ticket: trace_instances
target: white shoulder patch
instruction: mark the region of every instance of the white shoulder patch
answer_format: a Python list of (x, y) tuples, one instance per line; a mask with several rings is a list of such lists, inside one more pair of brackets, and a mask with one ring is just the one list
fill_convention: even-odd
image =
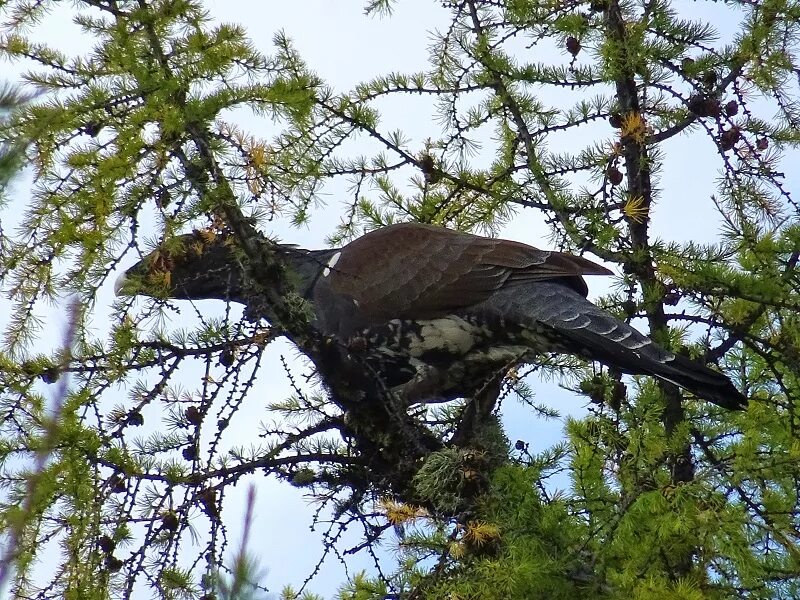
[(323, 271), (323, 277), (329, 276), (331, 269), (335, 266), (339, 259), (341, 255), (341, 250), (331, 257)]

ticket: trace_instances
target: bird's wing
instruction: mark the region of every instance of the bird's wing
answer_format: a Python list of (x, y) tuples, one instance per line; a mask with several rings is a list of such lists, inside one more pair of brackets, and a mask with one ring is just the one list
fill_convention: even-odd
[(585, 295), (586, 287), (581, 274), (610, 274), (608, 270), (584, 258), (556, 252), (543, 251), (518, 242), (485, 238), (436, 227), (416, 224), (401, 224), (380, 229), (360, 237), (343, 248), (329, 274), (331, 289), (354, 298), (362, 314), (375, 318), (431, 318), (480, 303), (498, 289), (518, 282), (556, 280)]

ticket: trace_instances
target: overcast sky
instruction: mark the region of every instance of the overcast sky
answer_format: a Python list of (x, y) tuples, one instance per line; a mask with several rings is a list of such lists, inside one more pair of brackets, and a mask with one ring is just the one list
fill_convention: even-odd
[[(218, 20), (245, 24), (256, 46), (267, 55), (271, 52), (273, 33), (282, 29), (292, 38), (309, 66), (338, 91), (346, 91), (359, 82), (393, 71), (410, 72), (426, 70), (431, 31), (447, 28), (449, 13), (430, 0), (400, 0), (392, 18), (378, 19), (363, 16), (363, 3), (340, 0), (287, 1), (216, 0), (205, 3)], [(309, 531), (312, 510), (299, 492), (285, 484), (262, 480), (257, 493), (257, 517), (254, 528), (254, 551), (262, 557), (264, 566), (270, 570), (265, 582), (274, 593), (287, 583), (298, 587), (319, 559), (322, 547), (319, 534)], [(699, 150), (696, 138), (685, 136), (668, 142), (663, 148), (670, 156), (661, 179), (662, 200), (655, 209), (654, 233), (666, 239), (707, 241), (714, 238), (717, 219), (709, 199), (714, 192), (718, 164), (713, 159), (713, 147), (706, 141), (704, 150)], [(280, 355), (294, 357), (297, 353), (284, 342), (269, 346), (258, 382), (236, 423), (226, 434), (238, 440), (255, 439), (266, 403), (286, 397), (290, 392), (278, 359)], [(439, 126), (425, 102), (406, 97), (387, 101), (381, 107), (386, 131), (401, 127), (420, 149), (424, 138), (439, 136)], [(317, 214), (308, 227), (292, 230), (286, 221), (273, 223), (274, 230), (283, 240), (309, 247), (320, 247), (340, 219), (351, 198), (336, 198), (337, 189), (330, 189), (326, 212)], [(511, 441), (520, 438), (530, 442), (534, 452), (562, 438), (562, 423), (541, 421), (514, 401), (505, 402), (504, 415)], [(61, 13), (44, 21), (36, 33), (57, 47), (78, 54), (91, 45)], [(503, 231), (504, 236), (536, 245), (546, 245), (547, 231), (538, 212), (515, 219)], [(534, 382), (538, 400), (572, 414), (584, 414), (584, 401), (550, 383)], [(329, 559), (308, 588), (330, 598), (343, 577), (342, 564)], [(97, 329), (101, 331), (113, 299), (110, 286), (97, 298)], [(269, 125), (243, 113), (241, 125), (251, 131), (267, 130)], [(241, 504), (228, 503), (225, 518), (236, 526)], [(716, 9), (700, 3), (679, 2), (677, 6), (691, 6), (692, 16)], [(611, 281), (598, 278), (590, 282), (592, 296), (602, 292)], [(725, 31), (725, 21), (719, 18), (720, 13), (706, 12), (707, 16)], [(18, 68), (4, 63), (5, 79), (12, 79)], [(352, 564), (369, 568), (369, 560), (348, 558)], [(221, 310), (212, 303), (203, 303), (203, 310)], [(62, 322), (58, 313), (52, 313), (53, 324)], [(242, 499), (247, 490), (242, 485), (236, 492)], [(187, 380), (187, 387), (194, 387), (197, 380)], [(24, 194), (17, 195), (17, 202), (25, 202)]]

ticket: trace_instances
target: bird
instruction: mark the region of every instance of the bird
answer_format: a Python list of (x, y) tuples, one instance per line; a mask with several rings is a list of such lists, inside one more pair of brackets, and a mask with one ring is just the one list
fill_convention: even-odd
[[(584, 275), (613, 275), (610, 270), (584, 257), (557, 251), (541, 250), (521, 242), (480, 236), (427, 224), (400, 222), (373, 230), (338, 248), (311, 251), (276, 242), (273, 250), (286, 267), (291, 284), (313, 310), (310, 327), (362, 359), (387, 388), (398, 393), (407, 403), (444, 401), (469, 397), (520, 364), (533, 363), (545, 353), (572, 354), (631, 375), (649, 375), (674, 384), (698, 397), (729, 410), (742, 410), (748, 400), (724, 374), (665, 348), (587, 299), (588, 289)], [(119, 276), (114, 288), (119, 295), (156, 295), (155, 286), (170, 299), (215, 299), (246, 303), (245, 272), (230, 237), (195, 233), (183, 235), (183, 250), (170, 253), (156, 250)]]

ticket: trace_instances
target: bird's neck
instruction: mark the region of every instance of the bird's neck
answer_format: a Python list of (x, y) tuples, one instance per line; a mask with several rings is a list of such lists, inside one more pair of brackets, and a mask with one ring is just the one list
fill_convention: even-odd
[(339, 252), (339, 249), (309, 250), (291, 247), (283, 247), (284, 255), (290, 271), (290, 281), (300, 295), (307, 298), (315, 285), (326, 269), (335, 255)]

